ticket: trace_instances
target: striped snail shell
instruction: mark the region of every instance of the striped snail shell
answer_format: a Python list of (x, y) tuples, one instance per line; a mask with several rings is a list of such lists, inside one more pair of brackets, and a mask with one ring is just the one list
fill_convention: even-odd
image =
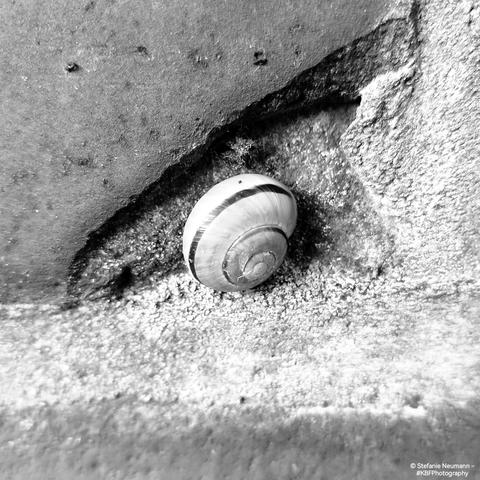
[(198, 281), (211, 288), (221, 291), (238, 291), (253, 288), (267, 279), (282, 264), (287, 248), (287, 241), (295, 227), (297, 216), (296, 202), (291, 192), (283, 184), (266, 176), (255, 174), (242, 174), (220, 182), (208, 191), (197, 203), (190, 214), (185, 225), (183, 239), (183, 254), (189, 270)]

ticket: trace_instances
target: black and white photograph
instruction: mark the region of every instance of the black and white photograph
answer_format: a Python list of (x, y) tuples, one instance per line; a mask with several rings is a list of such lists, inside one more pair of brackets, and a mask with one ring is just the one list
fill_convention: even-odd
[(0, 480), (349, 480), (480, 479), (480, 0), (0, 0)]

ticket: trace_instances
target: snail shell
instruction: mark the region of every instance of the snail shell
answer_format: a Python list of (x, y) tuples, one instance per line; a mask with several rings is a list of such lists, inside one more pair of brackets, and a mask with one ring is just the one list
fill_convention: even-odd
[(287, 241), (295, 227), (297, 216), (296, 202), (291, 192), (283, 184), (266, 176), (255, 174), (243, 174), (224, 180), (209, 190), (197, 203), (190, 214), (185, 225), (183, 239), (183, 254), (189, 270), (198, 281), (213, 289), (223, 291), (238, 291), (253, 288), (267, 279), (282, 263), (287, 249)]

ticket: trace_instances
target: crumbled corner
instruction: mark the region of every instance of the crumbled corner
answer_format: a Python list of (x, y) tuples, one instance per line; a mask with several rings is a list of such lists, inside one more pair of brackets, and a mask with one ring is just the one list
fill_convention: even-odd
[[(277, 178), (291, 188), (298, 202), (299, 218), (296, 231), (290, 242), (288, 258), (274, 282), (292, 283), (307, 287), (305, 274), (309, 269), (333, 267), (354, 272), (367, 282), (362, 288), (368, 288), (368, 282), (382, 272), (392, 247), (389, 235), (370, 206), (363, 189), (338, 145), (343, 132), (354, 118), (357, 104), (352, 103), (303, 115), (281, 121), (268, 120), (244, 130), (207, 153), (202, 161), (179, 173), (174, 167), (151, 192), (147, 200), (136, 209), (137, 214), (126, 229), (122, 224), (93, 252), (75, 287), (81, 299), (120, 298), (128, 292), (132, 293), (140, 287), (149, 285), (157, 290), (160, 299), (173, 299), (171, 276), (183, 278), (182, 233), (186, 217), (199, 197), (214, 184), (233, 175), (250, 172), (262, 173)], [(163, 282), (167, 285), (165, 293), (161, 293)], [(180, 288), (192, 288), (191, 282)]]
[[(364, 159), (358, 152), (368, 148), (366, 142), (374, 142), (370, 138), (374, 129), (383, 129), (389, 132), (397, 128), (397, 124), (401, 124), (402, 117), (411, 99), (413, 93), (417, 72), (416, 64), (414, 60), (397, 70), (388, 72), (378, 76), (370, 83), (361, 90), (362, 104), (358, 111), (355, 119), (342, 137), (341, 145), (348, 156), (355, 161), (354, 167), (357, 171), (361, 171), (365, 168)], [(368, 193), (379, 213), (386, 213), (382, 207), (382, 201), (383, 193), (390, 183), (391, 185), (397, 170), (387, 163), (387, 159), (378, 156), (375, 164), (376, 176), (368, 185)], [(385, 219), (389, 216), (385, 214)]]
[[(370, 207), (367, 196), (340, 147), (340, 137), (354, 118), (361, 90), (377, 76), (407, 63), (411, 57), (413, 28), (410, 21), (401, 18), (387, 21), (370, 34), (332, 54), (316, 67), (302, 74), (285, 87), (246, 109), (238, 120), (228, 127), (228, 133), (216, 137), (209, 148), (204, 148), (199, 163), (189, 159), (167, 170), (159, 181), (91, 236), (87, 245), (77, 256), (71, 268), (68, 305), (74, 305), (78, 300), (119, 299), (128, 291), (156, 284), (168, 275), (185, 271), (181, 251), (182, 230), (187, 217), (196, 202), (213, 184), (238, 173), (255, 172), (273, 176), (292, 188), (301, 209), (297, 231), (291, 242), (288, 265), (296, 265), (298, 272), (308, 269), (313, 258), (342, 257), (343, 261), (372, 272), (381, 271), (391, 255), (392, 239)], [(367, 230), (365, 245), (371, 241), (377, 245), (367, 254), (367, 248), (358, 249), (361, 242), (353, 238), (360, 227)], [(330, 170), (327, 182), (322, 168)], [(377, 258), (361, 259), (363, 254)], [(314, 148), (307, 142), (318, 142)]]

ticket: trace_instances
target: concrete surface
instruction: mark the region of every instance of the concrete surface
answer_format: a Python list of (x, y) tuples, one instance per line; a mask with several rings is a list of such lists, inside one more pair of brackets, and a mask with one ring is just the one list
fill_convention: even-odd
[(389, 19), (408, 15), (408, 8), (393, 8), (387, 0), (364, 0), (353, 2), (340, 0), (269, 3), (258, 1), (245, 3), (234, 1), (223, 2), (86, 0), (81, 2), (54, 0), (40, 3), (30, 0), (1, 2), (0, 13), (4, 25), (0, 37), (0, 102), (2, 106), (0, 134), (1, 161), (0, 270), (0, 301), (48, 300), (64, 294), (70, 264), (89, 236), (117, 211), (159, 178), (166, 168), (210, 142), (222, 128), (238, 118), (245, 108), (284, 86), (300, 73), (316, 65), (329, 54), (368, 33)]
[[(395, 62), (382, 61), (361, 89), (361, 99), (350, 98), (242, 127), (208, 153), (200, 165), (168, 173), (165, 197), (155, 187), (132, 208), (121, 211), (78, 258), (77, 273), (70, 283), (70, 304), (13, 304), (0, 306), (0, 393), (1, 415), (0, 470), (6, 479), (296, 479), (413, 479), (426, 469), (431, 477), (480, 478), (480, 366), (479, 172), (479, 78), (480, 6), (478, 2), (427, 0), (415, 4), (409, 23), (414, 35)], [(206, 186), (233, 172), (253, 170), (270, 173), (291, 187), (299, 199), (301, 219), (284, 264), (271, 281), (250, 293), (218, 294), (195, 283), (181, 266), (175, 246), (181, 235), (180, 223)], [(464, 467), (435, 467), (443, 462)]]
[[(480, 297), (469, 293), (432, 299), (424, 292), (406, 292), (385, 296), (383, 281), (367, 296), (357, 292), (343, 302), (331, 300), (319, 305), (310, 291), (304, 298), (290, 294), (287, 306), (280, 296), (291, 289), (285, 284), (278, 295), (262, 292), (249, 297), (223, 298), (202, 290), (179, 292), (158, 308), (156, 291), (135, 296), (109, 310), (84, 308), (66, 314), (44, 308), (42, 312), (17, 308), (8, 322), (3, 322), (1, 376), (6, 389), (2, 391), (0, 466), (4, 479), (220, 479), (271, 478), (410, 479), (416, 476), (409, 464), (443, 462), (476, 464), (480, 456), (478, 391), (480, 387), (478, 354)], [(469, 478), (480, 478), (478, 468), (469, 468)], [(347, 314), (332, 313), (331, 308), (343, 308)]]

